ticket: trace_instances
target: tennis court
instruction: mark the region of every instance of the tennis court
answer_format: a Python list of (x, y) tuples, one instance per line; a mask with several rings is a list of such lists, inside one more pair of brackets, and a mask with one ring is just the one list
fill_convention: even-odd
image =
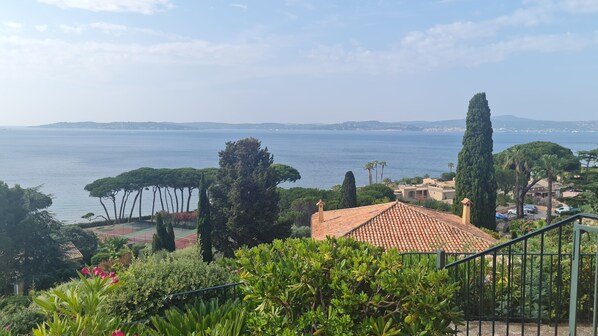
[[(153, 235), (156, 231), (154, 223), (148, 222), (137, 222), (133, 223), (127, 223), (103, 226), (91, 229), (91, 231), (97, 234), (100, 238), (119, 237), (124, 237), (129, 239), (129, 242), (138, 243), (147, 243), (151, 244)], [(197, 237), (195, 229), (186, 229), (174, 227), (176, 249), (180, 249), (195, 244)]]

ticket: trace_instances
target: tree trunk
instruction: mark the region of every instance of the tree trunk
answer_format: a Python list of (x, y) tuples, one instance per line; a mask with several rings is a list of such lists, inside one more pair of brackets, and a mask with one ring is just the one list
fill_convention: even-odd
[(142, 218), (142, 199), (143, 189), (142, 187), (139, 191), (139, 222), (141, 222)]
[(371, 169), (366, 170), (368, 171), (368, 177), (369, 185), (373, 184), (372, 183), (372, 174)]
[(153, 220), (155, 208), (156, 195), (157, 187), (155, 186), (152, 187), (153, 195), (152, 203), (151, 216), (151, 220)]
[(119, 222), (117, 212), (116, 199), (116, 195), (112, 196), (111, 195), (111, 199), (113, 204), (115, 219), (115, 224), (117, 224)]
[(194, 188), (188, 187), (188, 192), (187, 205), (186, 212), (190, 212), (190, 206), (192, 194), (192, 192)]
[[(170, 200), (170, 204), (172, 209), (172, 212), (176, 211), (173, 209), (175, 209), (174, 207), (173, 198), (169, 188), (167, 187), (166, 186), (166, 190), (168, 194)], [(167, 210), (168, 208), (168, 203), (167, 205)], [(170, 210), (167, 212), (171, 212)]]
[(139, 191), (138, 191), (134, 199), (134, 201), (131, 207), (130, 213), (129, 216), (128, 221), (131, 222), (132, 218), (132, 214), (134, 210), (136, 203), (137, 200), (139, 196)]
[[(175, 198), (176, 204), (176, 208), (175, 208), (176, 210), (172, 212), (179, 212), (179, 202), (178, 198), (177, 189), (175, 188), (173, 188), (173, 193)], [(173, 208), (174, 210), (174, 207)]]
[(111, 221), (109, 213), (106, 206), (102, 200), (101, 196), (99, 199), (102, 206), (106, 214), (108, 223), (108, 225), (110, 221)]
[(525, 196), (528, 191), (541, 179), (538, 178), (534, 178), (530, 184), (526, 186), (521, 188), (521, 194), (517, 209), (518, 213), (518, 218), (523, 218), (524, 216), (523, 212), (523, 208), (525, 200)]
[(180, 212), (183, 212), (184, 210), (184, 187), (180, 188), (180, 190), (181, 198), (180, 196), (181, 201)]
[(159, 197), (161, 205), (161, 210), (163, 211), (165, 210), (164, 203), (162, 195), (162, 191), (161, 187), (158, 187)]

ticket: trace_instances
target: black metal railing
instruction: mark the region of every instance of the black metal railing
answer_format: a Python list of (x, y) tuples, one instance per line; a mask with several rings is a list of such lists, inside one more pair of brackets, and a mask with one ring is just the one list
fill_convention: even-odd
[(164, 297), (163, 302), (165, 307), (182, 306), (194, 300), (202, 300), (207, 301), (211, 299), (217, 298), (220, 303), (224, 303), (230, 300), (239, 299), (241, 294), (239, 286), (245, 285), (243, 282), (235, 282), (211, 287), (188, 291), (171, 294)]
[[(563, 335), (567, 328), (559, 325), (567, 320), (569, 309), (569, 292), (571, 284), (571, 264), (573, 223), (598, 220), (598, 215), (578, 214), (477, 254), (471, 255), (450, 263), (445, 266), (453, 280), (460, 284), (460, 291), (457, 303), (463, 312), (466, 321), (460, 332), (464, 335), (509, 335), (515, 332), (519, 335)], [(596, 274), (596, 244), (594, 240), (582, 246), (579, 288), (578, 319), (582, 322), (591, 321), (594, 291), (593, 285)]]

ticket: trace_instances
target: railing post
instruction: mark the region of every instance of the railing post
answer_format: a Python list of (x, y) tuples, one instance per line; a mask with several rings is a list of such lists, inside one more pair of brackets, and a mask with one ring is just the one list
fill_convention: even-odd
[(446, 264), (446, 252), (443, 250), (437, 250), (436, 255), (436, 270), (441, 270), (445, 268)]
[(578, 291), (579, 260), (580, 254), (581, 230), (579, 224), (575, 224), (574, 227), (573, 246), (573, 250), (571, 264), (571, 273), (570, 296), (569, 319), (569, 336), (576, 336), (576, 322)]

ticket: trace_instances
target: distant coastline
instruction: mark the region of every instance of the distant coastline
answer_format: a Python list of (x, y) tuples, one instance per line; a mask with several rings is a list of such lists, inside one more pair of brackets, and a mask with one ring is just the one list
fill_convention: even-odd
[[(308, 123), (304, 124), (266, 123), (242, 123), (192, 122), (184, 123), (162, 122), (111, 122), (107, 123), (87, 122), (61, 122), (43, 125), (35, 126), (41, 128), (68, 129), (98, 129), (121, 130), (221, 130), (225, 129), (246, 130), (296, 130), (359, 131), (417, 131), (440, 132), (463, 132), (465, 128), (465, 118), (456, 120), (428, 121), (387, 122), (373, 121), (350, 121), (339, 123), (325, 124)], [(558, 121), (536, 120), (511, 116), (494, 116), (492, 120), (494, 131), (517, 132), (598, 132), (598, 120), (590, 121)]]

